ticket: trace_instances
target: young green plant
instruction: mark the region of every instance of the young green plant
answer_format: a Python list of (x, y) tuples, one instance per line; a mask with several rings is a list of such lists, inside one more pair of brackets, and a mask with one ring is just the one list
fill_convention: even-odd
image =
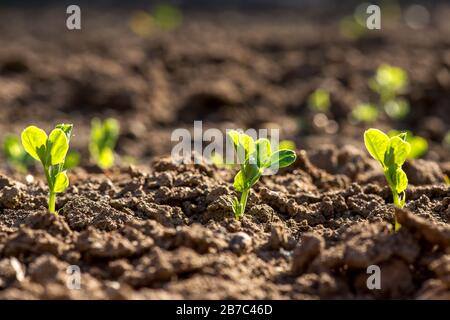
[[(406, 197), (405, 191), (408, 184), (407, 174), (402, 170), (402, 166), (408, 157), (411, 151), (411, 146), (406, 140), (407, 133), (401, 133), (391, 138), (380, 130), (371, 128), (364, 133), (364, 139), (365, 145), (368, 151), (374, 159), (378, 160), (382, 167), (387, 181), (392, 193), (394, 205), (399, 208), (404, 208)], [(400, 224), (395, 219), (394, 227), (396, 231), (400, 228)]]
[(378, 119), (379, 113), (377, 106), (374, 105), (369, 103), (363, 103), (356, 105), (351, 114), (352, 118), (358, 122), (371, 123), (375, 122)]
[(319, 88), (309, 95), (308, 100), (308, 105), (310, 109), (316, 112), (323, 112), (323, 113), (327, 112), (330, 108), (331, 103), (330, 100), (330, 96), (329, 92), (323, 89)]
[(294, 151), (285, 149), (278, 150), (274, 152), (271, 151), (271, 145), (269, 140), (264, 138), (254, 141), (252, 137), (244, 133), (233, 130), (227, 133), (232, 141), (237, 154), (237, 158), (240, 168), (234, 179), (234, 189), (241, 194), (239, 199), (234, 196), (231, 206), (236, 219), (242, 217), (245, 212), (248, 197), (251, 189), (259, 180), (262, 174), (267, 170), (275, 171), (281, 168), (286, 167), (293, 163), (296, 159), (296, 155)]
[(48, 208), (50, 213), (55, 213), (56, 194), (65, 191), (69, 185), (69, 181), (64, 166), (66, 156), (69, 149), (69, 144), (72, 132), (73, 125), (69, 124), (58, 124), (55, 128), (48, 136), (45, 131), (35, 126), (28, 126), (22, 133), (22, 144), (27, 153), (42, 164), (49, 188)]
[(114, 153), (114, 149), (116, 145), (119, 135), (120, 131), (120, 126), (117, 120), (112, 118), (109, 118), (102, 122), (98, 119), (93, 119), (91, 125), (90, 143), (89, 148), (92, 161), (98, 165), (101, 169), (107, 169), (114, 165), (115, 160)]
[(389, 117), (393, 119), (403, 119), (409, 112), (410, 108), (408, 102), (403, 98), (399, 97), (400, 94), (404, 93), (408, 85), (408, 76), (405, 70), (401, 68), (392, 66), (387, 64), (383, 64), (378, 67), (375, 77), (369, 80), (369, 87), (379, 95), (380, 103), (381, 106)]
[(24, 149), (21, 143), (19, 136), (13, 135), (7, 135), (3, 142), (3, 148), (4, 154), (9, 165), (13, 167), (17, 171), (22, 173), (26, 172), (28, 167), (31, 165), (33, 160)]

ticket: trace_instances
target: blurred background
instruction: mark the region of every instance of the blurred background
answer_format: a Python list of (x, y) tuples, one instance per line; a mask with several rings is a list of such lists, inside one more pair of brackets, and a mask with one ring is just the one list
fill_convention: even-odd
[[(72, 1), (0, 1), (0, 141), (11, 135), (18, 135), (24, 127), (33, 123), (49, 131), (58, 121), (76, 124), (71, 147), (80, 155), (81, 164), (88, 163), (91, 122), (93, 118), (116, 118), (120, 124), (120, 133), (116, 148), (117, 160), (124, 163), (147, 163), (150, 158), (171, 153), (170, 135), (175, 128), (192, 129), (194, 120), (204, 120), (204, 128), (280, 128), (282, 137), (297, 148), (326, 150), (328, 145), (363, 147), (362, 133), (370, 126), (386, 130), (409, 130), (418, 151), (414, 157), (438, 161), (448, 175), (450, 168), (450, 4), (446, 1), (374, 1), (381, 9), (381, 30), (369, 30), (366, 26), (368, 3), (357, 1), (186, 0), (182, 1), (75, 1), (81, 8), (81, 31), (69, 31), (66, 27), (66, 8)], [(0, 157), (2, 170), (13, 170), (4, 151)]]

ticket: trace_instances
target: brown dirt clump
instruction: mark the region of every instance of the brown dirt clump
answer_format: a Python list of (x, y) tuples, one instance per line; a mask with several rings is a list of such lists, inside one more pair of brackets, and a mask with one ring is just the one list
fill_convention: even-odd
[[(252, 192), (247, 211), (241, 220), (235, 220), (225, 199), (234, 193), (229, 187), (232, 176), (207, 165), (189, 165), (175, 166), (165, 159), (155, 161), (146, 173), (136, 170), (123, 169), (108, 178), (91, 174), (88, 179), (79, 169), (72, 186), (59, 201), (60, 216), (49, 215), (44, 209), (24, 209), (34, 206), (32, 194), (40, 190), (34, 184), (22, 185), (6, 177), (0, 193), (17, 187), (28, 202), (18, 202), (13, 210), (6, 202), (0, 205), (0, 297), (59, 298), (213, 298), (290, 299), (311, 298), (444, 298), (448, 291), (448, 252), (450, 244), (450, 229), (448, 225), (449, 187), (441, 186), (418, 185), (408, 190), (406, 210), (394, 210), (385, 187), (372, 184), (362, 186), (349, 177), (330, 174), (312, 165), (304, 151), (290, 170), (275, 176), (264, 177)], [(369, 290), (366, 285), (367, 268), (372, 265), (380, 266), (382, 274), (380, 290)], [(81, 269), (81, 290), (71, 290), (66, 286), (70, 275), (65, 271), (74, 264)], [(402, 226), (399, 232), (392, 231), (394, 213)], [(302, 183), (292, 190), (290, 184), (275, 184), (280, 181), (298, 181)], [(104, 194), (105, 183), (111, 192)]]

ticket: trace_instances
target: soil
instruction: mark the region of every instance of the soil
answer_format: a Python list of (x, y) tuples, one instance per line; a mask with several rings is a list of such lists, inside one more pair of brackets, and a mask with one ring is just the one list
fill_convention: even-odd
[[(0, 299), (416, 299), (450, 299), (450, 187), (443, 182), (444, 174), (450, 174), (450, 150), (441, 141), (450, 127), (450, 29), (445, 15), (450, 9), (444, 6), (434, 13), (433, 25), (413, 33), (400, 23), (388, 23), (384, 31), (355, 41), (339, 35), (336, 18), (326, 22), (300, 19), (291, 13), (261, 14), (224, 13), (187, 15), (182, 27), (172, 32), (157, 32), (147, 39), (135, 36), (118, 16), (126, 13), (87, 15), (83, 33), (57, 32), (54, 10), (37, 11), (42, 20), (24, 24), (30, 13), (12, 10), (0, 12), (0, 134), (17, 133), (31, 123), (50, 129), (55, 122), (74, 122), (75, 130), (72, 146), (83, 154), (83, 165), (70, 171), (71, 187), (57, 198), (58, 216), (46, 212), (47, 190), (40, 170), (36, 167), (29, 181), (1, 161), (0, 168)], [(170, 158), (170, 134), (174, 128), (192, 128), (193, 120), (203, 120), (205, 128), (282, 128), (282, 136), (297, 141), (297, 162), (274, 176), (264, 176), (251, 192), (246, 213), (239, 221), (234, 218), (228, 203), (234, 194), (232, 187), (234, 172), (207, 164), (175, 164)], [(410, 129), (429, 140), (430, 149), (423, 159), (409, 161), (405, 167), (410, 182), (405, 210), (395, 209), (379, 165), (363, 150), (362, 133), (367, 127), (350, 121), (347, 114), (357, 100), (373, 99), (366, 81), (382, 61), (404, 67), (410, 75), (410, 89), (406, 95), (414, 111), (404, 120), (395, 122), (384, 118), (372, 126), (382, 128)], [(118, 148), (119, 162), (115, 168), (104, 171), (90, 165), (86, 145), (91, 117), (113, 116), (121, 120), (122, 129)], [(306, 106), (307, 95), (321, 84), (331, 89), (332, 104), (325, 126), (317, 126), (313, 114)], [(382, 268), (381, 290), (369, 290), (366, 284), (370, 264)], [(81, 290), (69, 290), (67, 267), (75, 265), (81, 269)], [(126, 165), (126, 155), (136, 158), (139, 165)], [(397, 232), (393, 232), (394, 215), (403, 227)]]

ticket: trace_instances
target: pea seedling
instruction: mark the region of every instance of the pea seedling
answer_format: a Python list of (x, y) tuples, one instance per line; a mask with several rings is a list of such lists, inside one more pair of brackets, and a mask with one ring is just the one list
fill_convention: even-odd
[(293, 163), (296, 159), (296, 155), (294, 151), (285, 149), (278, 150), (274, 152), (271, 151), (271, 145), (269, 140), (264, 138), (254, 141), (252, 137), (246, 134), (233, 130), (227, 133), (232, 141), (237, 154), (238, 161), (240, 165), (240, 169), (234, 179), (233, 185), (236, 191), (241, 193), (240, 201), (236, 196), (232, 201), (231, 206), (236, 219), (239, 219), (245, 212), (248, 197), (251, 189), (259, 180), (264, 171), (269, 170), (276, 170), (280, 168), (286, 167)]
[(309, 95), (308, 102), (309, 108), (316, 112), (322, 112), (324, 113), (328, 111), (330, 107), (330, 96), (328, 92), (328, 91), (319, 88)]
[(114, 149), (116, 145), (119, 135), (120, 130), (120, 126), (117, 120), (112, 118), (109, 118), (102, 122), (98, 119), (93, 119), (91, 124), (91, 128), (90, 143), (89, 148), (92, 161), (98, 165), (101, 169), (107, 169), (114, 165), (115, 158), (114, 157)]
[[(387, 181), (392, 193), (394, 205), (399, 208), (403, 208), (406, 200), (406, 196), (405, 191), (408, 184), (407, 174), (402, 170), (402, 166), (406, 160), (411, 150), (411, 146), (406, 140), (407, 133), (402, 133), (391, 138), (380, 130), (371, 128), (364, 133), (364, 139), (365, 145), (368, 151), (374, 159), (378, 160), (382, 167)], [(400, 224), (395, 220), (394, 227), (396, 231), (400, 228)]]
[(69, 185), (69, 180), (64, 169), (64, 165), (69, 146), (73, 125), (69, 124), (59, 124), (48, 136), (43, 130), (35, 126), (28, 126), (22, 133), (22, 144), (26, 152), (33, 158), (41, 162), (47, 181), (49, 189), (49, 193), (48, 208), (50, 213), (55, 213), (56, 194), (64, 191)]
[(24, 173), (27, 169), (32, 163), (32, 159), (27, 153), (24, 149), (22, 145), (19, 137), (15, 135), (8, 135), (4, 140), (3, 145), (3, 149), (7, 162), (19, 172)]

